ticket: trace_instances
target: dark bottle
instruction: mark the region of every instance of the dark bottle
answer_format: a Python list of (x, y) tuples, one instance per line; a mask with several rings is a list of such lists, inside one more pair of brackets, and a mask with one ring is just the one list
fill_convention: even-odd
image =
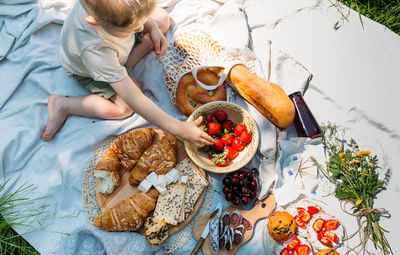
[(293, 93), (288, 96), (293, 102), (296, 110), (294, 122), (297, 132), (300, 137), (308, 137), (312, 139), (316, 138), (321, 136), (321, 130), (318, 124), (307, 105), (302, 96), (301, 92), (298, 91)]

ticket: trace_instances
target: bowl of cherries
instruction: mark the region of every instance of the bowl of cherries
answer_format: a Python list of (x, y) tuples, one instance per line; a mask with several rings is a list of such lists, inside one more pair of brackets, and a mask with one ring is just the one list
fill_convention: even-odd
[(226, 200), (236, 206), (243, 205), (243, 206), (247, 205), (256, 198), (260, 187), (259, 182), (259, 172), (257, 168), (247, 169), (243, 168), (237, 171), (225, 174), (225, 175), (222, 179), (223, 189), (222, 187), (222, 192)]
[(258, 147), (259, 139), (259, 135), (257, 125), (248, 112), (236, 104), (224, 101), (218, 101), (204, 104), (198, 108), (189, 116), (188, 121), (202, 117), (203, 121), (200, 128), (213, 137), (215, 141), (213, 145), (208, 145), (201, 148), (197, 148), (192, 144), (186, 141), (184, 143), (186, 152), (191, 159), (196, 165), (205, 170), (216, 173), (226, 173), (235, 171), (245, 166), (253, 157)]

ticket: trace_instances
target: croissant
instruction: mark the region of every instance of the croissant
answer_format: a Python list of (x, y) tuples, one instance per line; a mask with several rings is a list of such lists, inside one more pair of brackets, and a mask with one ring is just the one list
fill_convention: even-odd
[(156, 133), (152, 128), (141, 128), (143, 129), (138, 129), (134, 131), (129, 132), (119, 136), (115, 139), (111, 145), (111, 147), (117, 154), (121, 161), (122, 166), (127, 169), (132, 169), (136, 164), (138, 160), (142, 154), (152, 143), (153, 138)]
[(148, 174), (154, 171), (158, 174), (165, 174), (171, 170), (176, 164), (176, 158), (177, 142), (175, 137), (171, 135), (166, 133), (166, 135), (156, 142), (151, 145), (143, 154), (134, 168), (132, 169), (129, 180), (130, 184), (138, 184), (145, 179)]
[(95, 167), (94, 176), (98, 178), (98, 184), (97, 188), (99, 192), (106, 194), (111, 194), (115, 187), (117, 187), (120, 183), (120, 174), (121, 162), (118, 156), (112, 148), (109, 148), (100, 159)]
[(153, 188), (146, 193), (138, 193), (133, 196), (121, 201), (113, 207), (108, 209), (102, 214), (95, 218), (94, 225), (107, 231), (136, 231), (143, 225), (144, 219), (148, 216), (150, 212), (154, 210), (158, 196), (158, 192)]

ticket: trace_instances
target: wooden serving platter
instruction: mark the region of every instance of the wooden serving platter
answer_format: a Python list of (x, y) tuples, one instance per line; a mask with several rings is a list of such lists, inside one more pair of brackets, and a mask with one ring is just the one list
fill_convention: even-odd
[[(254, 231), (254, 227), (255, 223), (259, 220), (268, 217), (275, 210), (276, 204), (275, 198), (273, 194), (270, 194), (262, 200), (257, 200), (253, 208), (249, 210), (245, 210), (239, 207), (234, 206), (228, 207), (225, 211), (221, 213), (221, 218), (224, 212), (229, 212), (231, 213), (236, 210), (240, 211), (241, 215), (247, 219), (251, 224), (251, 229), (245, 231), (241, 243), (238, 245), (233, 245), (232, 250), (228, 251), (224, 248), (219, 250), (218, 254), (223, 255), (231, 255), (236, 253), (236, 251), (252, 237)], [(210, 214), (205, 214), (200, 217), (196, 223), (193, 230), (193, 234), (196, 240), (199, 240), (204, 229), (208, 221)], [(205, 255), (212, 255), (210, 244), (210, 239), (208, 235), (202, 246), (202, 250)]]
[[(121, 175), (120, 184), (110, 195), (105, 195), (97, 191), (98, 182), (96, 180), (96, 198), (100, 211), (103, 213), (108, 209), (114, 206), (119, 202), (140, 192), (138, 189), (138, 185), (131, 185), (129, 182), (130, 171), (122, 167), (120, 171)], [(204, 199), (207, 186), (201, 194), (198, 199), (195, 205), (193, 210), (184, 221), (175, 226), (173, 225), (169, 225), (168, 234), (171, 235), (177, 232), (185, 227), (189, 223), (190, 223), (197, 213), (201, 206)], [(177, 164), (181, 161), (187, 156), (183, 143), (177, 140)], [(160, 139), (164, 134), (162, 130), (158, 129), (154, 129), (157, 133), (153, 141), (154, 142)], [(198, 168), (202, 174), (206, 177), (205, 171), (199, 168)], [(138, 232), (143, 234), (143, 228), (140, 228)], [(151, 213), (149, 216), (153, 215)]]

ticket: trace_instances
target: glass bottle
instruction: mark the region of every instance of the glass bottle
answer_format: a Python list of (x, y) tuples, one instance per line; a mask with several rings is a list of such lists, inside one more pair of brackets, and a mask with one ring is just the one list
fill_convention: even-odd
[(312, 139), (316, 138), (321, 136), (321, 130), (317, 122), (309, 108), (304, 100), (300, 91), (292, 93), (288, 96), (293, 102), (296, 110), (294, 122), (297, 132), (300, 137), (308, 137)]

